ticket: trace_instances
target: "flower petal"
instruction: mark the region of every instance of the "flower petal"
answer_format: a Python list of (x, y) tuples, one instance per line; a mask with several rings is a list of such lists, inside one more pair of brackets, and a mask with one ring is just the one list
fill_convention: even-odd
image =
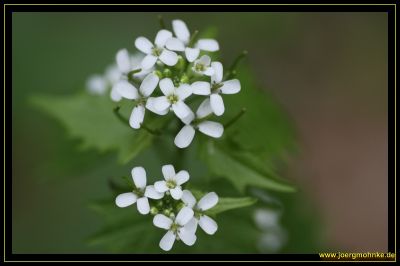
[(174, 93), (175, 88), (173, 83), (171, 79), (169, 78), (163, 78), (159, 83), (160, 88), (164, 95), (167, 96), (173, 93)]
[(135, 41), (135, 45), (137, 49), (146, 54), (151, 54), (153, 46), (153, 45), (147, 38), (143, 37), (138, 37)]
[(187, 171), (183, 170), (182, 170), (178, 172), (175, 176), (176, 183), (179, 185), (181, 185), (185, 183), (189, 180), (189, 173)]
[(189, 42), (190, 37), (190, 33), (185, 22), (181, 20), (173, 20), (172, 23), (173, 30), (178, 39), (179, 39), (186, 44)]
[(150, 212), (150, 207), (149, 202), (147, 197), (142, 197), (138, 199), (136, 205), (137, 203), (137, 208), (140, 214), (146, 215), (147, 214)]
[(154, 186), (152, 185), (150, 185), (146, 187), (145, 193), (144, 195), (148, 198), (155, 199), (159, 199), (163, 198), (164, 194), (165, 193), (160, 193), (157, 191), (156, 190)]
[(129, 99), (131, 100), (136, 99), (139, 97), (137, 89), (131, 84), (127, 81), (126, 80), (122, 80), (115, 84), (114, 89), (116, 89), (119, 94), (124, 98)]
[(212, 77), (211, 76), (211, 81), (216, 83), (220, 83), (222, 81), (223, 75), (223, 65), (219, 62), (213, 62), (212, 61), (211, 66), (214, 70), (214, 73)]
[(137, 199), (137, 195), (131, 192), (127, 192), (129, 193), (123, 193), (117, 196), (115, 200), (116, 205), (121, 208), (129, 206), (135, 203)]
[(177, 147), (181, 148), (185, 148), (189, 146), (193, 139), (195, 134), (195, 132), (194, 128), (190, 125), (185, 125), (179, 132), (176, 136), (174, 142)]
[(200, 226), (207, 234), (212, 235), (217, 231), (218, 227), (217, 223), (211, 218), (210, 217), (206, 215), (202, 215), (199, 220), (199, 224)]
[(186, 231), (193, 233), (191, 234), (195, 234), (195, 233), (197, 229), (198, 220), (194, 217), (183, 227)]
[(183, 119), (192, 113), (191, 109), (182, 101), (180, 100), (173, 104), (172, 105), (172, 109), (178, 118)]
[(183, 207), (179, 212), (176, 217), (175, 222), (180, 225), (183, 226), (189, 222), (193, 217), (194, 213), (192, 209), (188, 207)]
[(103, 76), (99, 75), (92, 75), (87, 81), (86, 86), (89, 92), (93, 94), (102, 95), (104, 94), (107, 88), (107, 82), (105, 78)]
[(183, 193), (181, 199), (186, 205), (187, 206), (191, 208), (193, 208), (196, 203), (196, 200), (192, 193), (188, 190), (183, 190)]
[(211, 62), (211, 58), (207, 55), (205, 55), (201, 56), (198, 60), (198, 63), (200, 63), (206, 66), (209, 66)]
[(199, 39), (196, 45), (196, 47), (202, 50), (207, 51), (214, 52), (219, 50), (219, 45), (217, 41), (213, 39)]
[(111, 89), (110, 95), (111, 99), (115, 102), (119, 102), (122, 98), (122, 97), (118, 92), (115, 86)]
[(192, 82), (191, 86), (193, 94), (200, 95), (208, 95), (212, 92), (210, 90), (211, 86), (209, 82), (201, 81), (197, 81), (193, 83)]
[(146, 177), (146, 172), (144, 168), (142, 167), (134, 167), (131, 172), (131, 173), (135, 186), (142, 189), (146, 187), (146, 182), (147, 184)]
[(147, 100), (146, 104), (146, 108), (152, 112), (157, 114), (160, 115), (166, 115), (169, 111), (168, 106), (166, 109), (162, 110), (160, 110), (160, 111), (156, 109), (154, 103), (155, 105), (155, 98), (151, 97), (150, 96)]
[(191, 62), (195, 61), (198, 57), (200, 53), (200, 49), (196, 48), (192, 48), (188, 47), (185, 50), (185, 55), (188, 61)]
[(195, 118), (195, 116), (193, 112), (191, 111), (189, 115), (183, 118), (181, 118), (181, 120), (185, 125), (189, 125)]
[(154, 187), (157, 192), (162, 193), (163, 193), (169, 190), (169, 188), (167, 186), (165, 181), (158, 181), (154, 183)]
[(129, 125), (133, 128), (135, 129), (139, 129), (144, 119), (145, 111), (145, 109), (143, 105), (139, 105), (135, 107), (134, 107), (131, 114), (129, 121)]
[(220, 116), (224, 113), (225, 110), (224, 103), (221, 96), (218, 94), (212, 94), (210, 97), (210, 101), (211, 107), (215, 115)]
[(162, 250), (167, 251), (171, 250), (172, 247), (175, 241), (176, 237), (173, 231), (168, 231), (163, 237), (160, 242), (159, 245)]
[(215, 206), (218, 202), (218, 196), (215, 192), (212, 192), (208, 193), (200, 199), (197, 205), (200, 209), (200, 210), (204, 211), (209, 209)]
[(232, 80), (225, 81), (224, 80), (223, 85), (220, 89), (223, 94), (235, 94), (239, 92), (241, 88), (240, 81), (236, 79), (234, 79)]
[(166, 96), (161, 96), (153, 99), (153, 106), (156, 111), (163, 113), (167, 109), (170, 107), (170, 103), (167, 98)]
[(181, 199), (182, 195), (182, 190), (180, 186), (178, 186), (172, 189), (170, 189), (170, 193), (173, 199), (174, 198), (176, 200), (177, 200)]
[(169, 66), (174, 66), (178, 61), (178, 57), (176, 53), (175, 52), (164, 49), (159, 57), (160, 60), (165, 64)]
[(172, 37), (173, 38), (169, 38), (166, 43), (166, 48), (173, 51), (180, 51), (180, 52), (185, 50), (185, 46), (183, 42), (180, 40), (176, 38)]
[(141, 63), (141, 67), (143, 70), (147, 70), (152, 68), (155, 64), (157, 61), (157, 57), (150, 54), (145, 56)]
[(175, 170), (173, 166), (173, 165), (168, 164), (170, 165), (166, 165), (162, 166), (162, 172), (165, 180), (169, 180), (175, 177)]
[(117, 65), (119, 69), (122, 73), (127, 73), (131, 70), (130, 57), (128, 51), (125, 49), (121, 49), (123, 50), (119, 50), (116, 56), (116, 59)]
[(192, 94), (192, 89), (190, 85), (188, 84), (181, 84), (175, 91), (179, 98), (179, 100), (184, 100)]
[(200, 105), (197, 110), (196, 112), (196, 116), (199, 118), (203, 118), (207, 116), (212, 113), (212, 111), (210, 103), (210, 99), (208, 98), (206, 98)]
[(168, 230), (171, 226), (173, 222), (170, 218), (162, 214), (156, 214), (153, 219), (153, 223), (156, 227)]
[(197, 238), (195, 234), (190, 231), (183, 228), (181, 228), (178, 233), (178, 235), (180, 239), (184, 243), (189, 246), (191, 246), (195, 243)]
[(218, 138), (222, 136), (224, 130), (223, 125), (217, 122), (209, 121), (204, 121), (200, 123), (199, 123), (198, 127), (199, 131), (206, 135), (207, 135), (214, 138)]
[(208, 67), (203, 73), (204, 75), (212, 77), (213, 76), (215, 71), (212, 67)]
[(159, 81), (159, 77), (155, 74), (154, 73), (150, 73), (145, 77), (140, 86), (139, 90), (143, 96), (147, 97), (151, 95), (157, 86)]
[(172, 37), (172, 32), (171, 32), (167, 30), (163, 29), (159, 31), (156, 36), (155, 41), (156, 46), (161, 48), (164, 47), (168, 39)]

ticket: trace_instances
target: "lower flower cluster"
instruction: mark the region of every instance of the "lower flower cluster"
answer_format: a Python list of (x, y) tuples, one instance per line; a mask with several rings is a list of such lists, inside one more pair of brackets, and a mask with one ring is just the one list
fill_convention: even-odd
[(154, 215), (153, 223), (156, 227), (167, 230), (167, 233), (164, 235), (159, 244), (160, 248), (166, 251), (170, 250), (176, 240), (180, 240), (187, 245), (191, 246), (197, 241), (196, 232), (198, 224), (208, 235), (213, 235), (218, 229), (217, 223), (210, 217), (205, 212), (215, 206), (218, 202), (218, 195), (214, 192), (207, 193), (198, 200), (196, 198), (190, 190), (182, 189), (182, 185), (188, 182), (189, 178), (189, 173), (183, 169), (177, 173), (172, 165), (163, 165), (162, 170), (164, 180), (155, 182), (154, 185), (147, 185), (147, 178), (145, 169), (142, 167), (134, 167), (131, 172), (133, 181), (133, 187), (131, 192), (123, 193), (117, 196), (115, 200), (117, 207), (127, 207), (136, 203), (137, 207), (139, 213), (145, 215), (149, 214)]

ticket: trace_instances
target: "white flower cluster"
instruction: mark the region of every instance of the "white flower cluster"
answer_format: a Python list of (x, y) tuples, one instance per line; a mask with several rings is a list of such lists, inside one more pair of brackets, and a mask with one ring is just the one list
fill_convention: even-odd
[(208, 234), (212, 235), (216, 232), (218, 227), (216, 222), (204, 213), (218, 203), (218, 197), (215, 192), (211, 192), (205, 195), (198, 201), (189, 190), (182, 190), (182, 185), (189, 180), (189, 173), (183, 169), (177, 173), (172, 165), (163, 165), (162, 170), (164, 180), (155, 182), (154, 185), (147, 185), (146, 170), (142, 167), (136, 167), (131, 170), (134, 186), (132, 191), (118, 195), (115, 200), (117, 207), (126, 207), (136, 203), (138, 211), (143, 215), (150, 214), (154, 215), (153, 224), (157, 227), (168, 231), (161, 240), (159, 245), (163, 250), (168, 251), (172, 248), (175, 240), (180, 240), (187, 245), (192, 246), (195, 242), (197, 238), (195, 233), (198, 225)]
[[(134, 102), (134, 107), (130, 116), (129, 123), (132, 128), (137, 129), (141, 127), (144, 121), (146, 109), (158, 115), (165, 115), (172, 111), (185, 124), (176, 136), (174, 142), (178, 148), (188, 148), (194, 137), (196, 129), (210, 137), (217, 138), (222, 136), (224, 129), (222, 124), (208, 120), (212, 114), (220, 117), (225, 110), (222, 94), (236, 94), (242, 89), (238, 79), (224, 80), (223, 65), (218, 61), (213, 62), (207, 52), (215, 52), (219, 50), (219, 43), (213, 39), (196, 39), (196, 34), (191, 34), (183, 20), (172, 20), (173, 32), (163, 29), (158, 32), (153, 42), (144, 37), (138, 37), (135, 41), (136, 48), (145, 55), (139, 61), (133, 60), (126, 49), (120, 50), (116, 56), (117, 68), (112, 68), (106, 76), (106, 79), (96, 76), (90, 79), (88, 85), (90, 91), (98, 94), (105, 93), (106, 84), (112, 83), (111, 95), (112, 101), (119, 101), (123, 98)], [(205, 97), (194, 114), (188, 103), (188, 99), (195, 96)]]

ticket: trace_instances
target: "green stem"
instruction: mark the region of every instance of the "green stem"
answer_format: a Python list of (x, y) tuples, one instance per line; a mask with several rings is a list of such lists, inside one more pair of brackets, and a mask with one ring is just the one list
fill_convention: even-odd
[(229, 121), (224, 125), (225, 130), (232, 125), (239, 119), (240, 119), (240, 117), (244, 115), (247, 109), (246, 108), (242, 108), (239, 112), (238, 114), (237, 114)]
[(235, 71), (237, 67), (241, 60), (245, 58), (247, 55), (248, 53), (245, 49), (234, 61), (227, 72), (224, 78), (224, 80), (230, 79), (234, 77), (235, 73)]
[(192, 35), (188, 44), (188, 47), (192, 47), (193, 46), (195, 41), (196, 41), (197, 36), (199, 33), (199, 31), (197, 30), (195, 30)]
[[(113, 110), (113, 112), (121, 122), (125, 125), (129, 126), (129, 119), (128, 119), (125, 117), (119, 112), (121, 107), (120, 106), (116, 106)], [(145, 130), (149, 133), (157, 136), (161, 134), (162, 133), (157, 130), (151, 129), (146, 125), (143, 123), (142, 123), (140, 128)]]

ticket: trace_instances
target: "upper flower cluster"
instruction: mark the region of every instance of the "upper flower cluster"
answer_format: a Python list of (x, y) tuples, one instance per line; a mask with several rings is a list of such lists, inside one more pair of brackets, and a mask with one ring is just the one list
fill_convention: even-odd
[[(219, 51), (219, 43), (213, 39), (197, 39), (197, 31), (191, 34), (185, 23), (181, 20), (172, 20), (172, 26), (173, 32), (165, 29), (158, 31), (153, 42), (145, 37), (138, 37), (135, 41), (135, 47), (144, 54), (134, 61), (126, 49), (120, 50), (116, 56), (116, 65), (108, 75), (108, 80), (112, 88), (110, 93), (112, 100), (117, 101), (123, 99), (132, 100), (134, 104), (129, 121), (130, 126), (135, 129), (141, 128), (144, 122), (146, 109), (160, 116), (173, 112), (184, 125), (175, 138), (174, 144), (180, 148), (188, 147), (194, 138), (196, 129), (205, 134), (214, 138), (218, 138), (222, 136), (224, 129), (221, 123), (208, 120), (212, 115), (221, 116), (225, 110), (222, 95), (239, 93), (241, 86), (238, 79), (225, 79), (222, 62), (213, 60), (209, 53)], [(104, 84), (99, 77), (94, 77), (89, 82), (88, 86), (92, 92), (101, 93), (105, 91)], [(196, 112), (192, 111), (197, 100), (201, 100)]]
[(164, 180), (155, 182), (154, 185), (147, 185), (147, 178), (145, 169), (142, 167), (134, 167), (131, 172), (134, 185), (131, 192), (123, 193), (116, 197), (115, 202), (118, 207), (126, 207), (136, 203), (139, 213), (146, 215), (150, 213), (154, 215), (153, 224), (157, 227), (168, 230), (160, 242), (160, 247), (166, 251), (170, 250), (176, 240), (180, 240), (190, 246), (194, 244), (196, 240), (196, 230), (198, 225), (208, 234), (212, 235), (216, 232), (218, 227), (216, 222), (204, 213), (213, 207), (218, 203), (218, 197), (215, 192), (211, 192), (205, 195), (198, 201), (189, 190), (182, 190), (182, 185), (189, 180), (189, 173), (183, 169), (177, 173), (172, 165), (163, 165), (162, 170)]

